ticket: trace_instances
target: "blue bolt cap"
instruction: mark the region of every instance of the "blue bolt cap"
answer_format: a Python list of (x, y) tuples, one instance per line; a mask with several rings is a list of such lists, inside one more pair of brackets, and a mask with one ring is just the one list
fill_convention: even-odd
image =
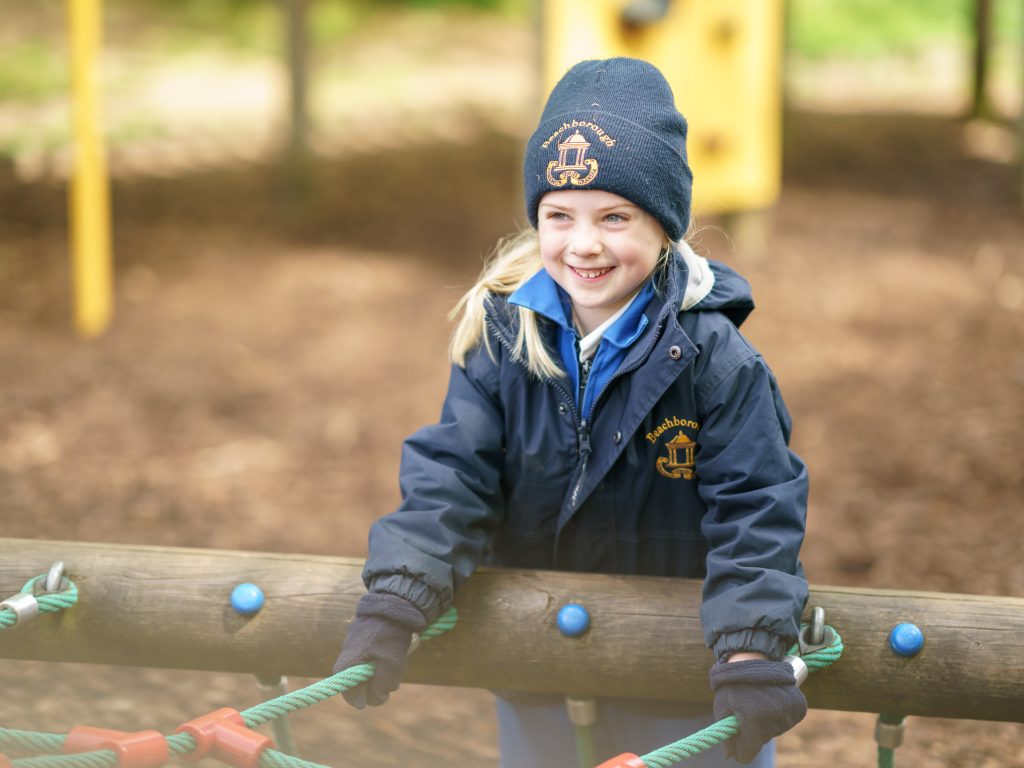
[(568, 603), (560, 609), (557, 618), (557, 624), (561, 633), (568, 637), (578, 637), (582, 635), (590, 628), (590, 617), (588, 611), (581, 605), (577, 603)]
[(236, 586), (231, 593), (230, 602), (233, 609), (240, 614), (247, 616), (252, 615), (260, 611), (264, 604), (265, 600), (264, 592), (257, 586), (250, 583), (241, 583)]
[(892, 629), (889, 639), (890, 648), (897, 654), (906, 657), (911, 657), (919, 653), (924, 644), (924, 636), (922, 632), (914, 623), (901, 623)]

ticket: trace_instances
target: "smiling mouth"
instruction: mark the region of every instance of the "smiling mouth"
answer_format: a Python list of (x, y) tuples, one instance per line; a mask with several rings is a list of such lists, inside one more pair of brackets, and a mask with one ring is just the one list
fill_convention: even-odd
[(598, 269), (582, 269), (571, 266), (568, 266), (570, 270), (583, 279), (588, 280), (596, 280), (604, 276), (613, 270), (615, 267), (609, 267)]

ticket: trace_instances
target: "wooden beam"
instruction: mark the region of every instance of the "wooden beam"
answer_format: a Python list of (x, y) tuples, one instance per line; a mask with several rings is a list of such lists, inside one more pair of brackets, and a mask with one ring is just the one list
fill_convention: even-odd
[[(330, 557), (9, 539), (0, 539), (0, 596), (14, 594), (29, 577), (45, 573), (54, 560), (63, 560), (80, 591), (79, 604), (64, 613), (41, 616), (24, 626), (0, 631), (0, 657), (319, 677), (329, 673), (357, 599), (362, 594), (361, 561)], [(709, 700), (706, 672), (712, 658), (702, 643), (699, 620), (700, 582), (690, 580), (514, 570), (481, 570), (458, 595), (459, 623), (455, 631), (424, 644), (414, 656), (407, 679), (411, 682), (589, 695)], [(1024, 599), (826, 587), (812, 589), (812, 604), (823, 606), (848, 648), (835, 666), (811, 676), (806, 688), (812, 706), (832, 709), (1024, 722)], [(925, 632), (925, 647), (915, 658), (899, 658), (887, 648), (888, 633), (900, 621), (914, 621)], [(592, 615), (592, 629), (579, 640), (562, 637), (554, 624), (560, 607), (571, 600), (585, 604)], [(240, 617), (227, 602), (234, 584), (247, 581), (260, 585), (268, 598), (261, 612), (250, 618)]]

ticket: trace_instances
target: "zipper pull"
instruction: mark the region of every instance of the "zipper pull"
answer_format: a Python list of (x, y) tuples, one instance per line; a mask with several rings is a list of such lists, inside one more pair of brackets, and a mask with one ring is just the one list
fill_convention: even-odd
[(581, 409), (582, 408), (590, 371), (592, 358), (587, 358), (589, 359), (580, 361), (579, 370), (579, 389), (577, 401)]
[(577, 506), (579, 494), (587, 474), (587, 470), (588, 460), (591, 453), (590, 431), (585, 420), (580, 422), (578, 429), (579, 449), (579, 454), (581, 458), (580, 473), (572, 493), (570, 502), (573, 507)]
[(590, 432), (585, 420), (580, 423), (578, 428), (579, 452), (581, 456), (586, 457), (590, 455), (591, 451)]

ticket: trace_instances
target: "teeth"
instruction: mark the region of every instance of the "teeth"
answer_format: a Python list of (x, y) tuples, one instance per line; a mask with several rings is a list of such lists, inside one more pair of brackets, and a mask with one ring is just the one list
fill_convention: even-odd
[(573, 267), (573, 269), (580, 275), (589, 279), (594, 279), (608, 272), (612, 268), (607, 268), (595, 270), (585, 270)]

